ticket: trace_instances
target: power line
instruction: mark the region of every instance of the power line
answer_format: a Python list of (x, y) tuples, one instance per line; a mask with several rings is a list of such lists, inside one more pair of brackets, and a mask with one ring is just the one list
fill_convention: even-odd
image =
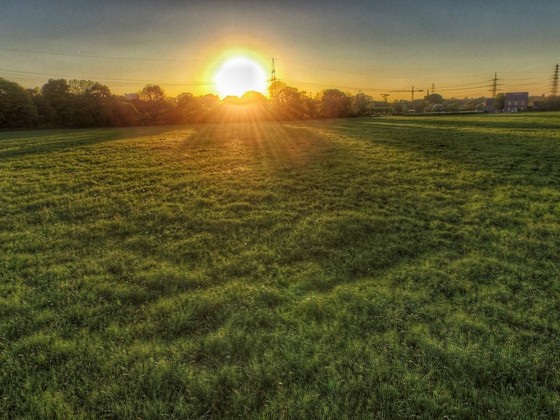
[[(214, 83), (210, 81), (183, 81), (133, 79), (127, 79), (111, 77), (88, 77), (87, 79), (98, 81), (104, 83), (109, 83), (122, 86), (145, 83), (156, 83), (174, 86), (209, 86)], [(372, 92), (377, 93), (387, 91), (387, 82), (384, 82), (385, 88), (380, 88), (368, 86), (345, 86), (333, 84), (318, 83), (305, 81), (287, 81), (293, 85), (311, 86), (322, 88), (336, 88), (346, 90)], [(460, 83), (440, 86), (437, 92), (465, 92), (481, 90), (490, 87), (480, 80), (478, 81), (474, 80), (464, 83)], [(4, 69), (0, 69), (0, 72), (14, 76), (61, 78), (71, 79), (76, 78), (83, 78), (82, 76), (47, 73), (22, 71), (23, 70)], [(520, 78), (498, 79), (512, 82), (519, 81), (531, 81), (534, 83), (524, 83), (524, 86), (541, 84), (540, 78), (535, 77), (533, 78)], [(492, 84), (490, 86), (494, 96), (494, 83), (497, 92), (499, 84), (497, 77), (497, 73), (495, 73), (495, 78), (491, 80)], [(276, 80), (275, 67), (276, 59), (274, 58), (271, 76)], [(410, 92), (413, 98), (413, 92), (408, 88), (401, 88), (392, 92), (404, 91)], [(431, 93), (435, 93), (435, 83), (432, 83)], [(517, 73), (522, 73), (526, 71), (523, 70)], [(0, 49), (7, 49), (1, 46)]]
[(438, 88), (438, 92), (443, 92), (462, 91), (467, 91), (484, 89), (488, 87), (488, 85), (478, 85), (480, 86), (460, 87), (442, 88)]
[(291, 84), (308, 86), (338, 89), (354, 90), (359, 91), (366, 91), (381, 92), (385, 90), (385, 89), (376, 88), (360, 87), (343, 86), (331, 84), (324, 84), (309, 82), (288, 80), (287, 83)]
[[(95, 77), (86, 79), (108, 82), (112, 83), (116, 82), (137, 83), (159, 83), (168, 85), (191, 86), (199, 86), (212, 85), (214, 82), (200, 81), (166, 81), (160, 80), (158, 81), (150, 80), (128, 79), (112, 78)], [(81, 77), (58, 74), (54, 74), (31, 72), (14, 70), (4, 69), (0, 69), (0, 72), (9, 73), (17, 75), (23, 75), (47, 77), (55, 77), (69, 79), (78, 79)]]
[[(210, 86), (214, 82), (206, 81), (181, 81), (134, 79), (128, 79), (108, 77), (87, 77), (87, 79), (107, 83), (121, 85), (129, 85), (145, 83), (156, 83), (175, 86)], [(387, 90), (384, 88), (347, 86), (343, 86), (334, 84), (324, 84), (302, 81), (296, 81), (288, 80), (287, 83), (294, 85), (310, 86), (324, 88), (335, 88), (347, 90), (370, 92), (382, 92)], [(79, 79), (81, 76), (48, 73), (32, 72), (7, 69), (0, 69), (2, 73), (18, 76), (35, 76), (54, 78)], [(448, 85), (438, 89), (439, 92), (455, 92), (479, 90), (488, 87), (480, 82), (473, 82), (465, 84)], [(411, 92), (411, 89), (401, 89), (392, 92)]]
[[(75, 57), (83, 58), (102, 59), (127, 60), (134, 61), (166, 61), (185, 62), (185, 59), (167, 58), (139, 57), (110, 56), (98, 55), (75, 53), (58, 52), (48, 51), (31, 50), (5, 47), (0, 47), (0, 50), (33, 54), (48, 55), (58, 56)], [(191, 61), (201, 61), (199, 60), (188, 60)]]
[[(69, 52), (49, 51), (7, 47), (5, 46), (0, 46), (0, 50), (33, 54), (60, 56), (83, 58), (118, 60), (143, 61), (178, 62), (184, 62), (187, 60), (180, 58), (141, 57), (117, 56), (111, 56), (91, 54), (83, 54), (80, 52), (75, 53)], [(375, 70), (365, 69), (358, 71), (353, 71), (342, 69), (299, 62), (291, 60), (282, 60), (282, 61), (300, 66), (311, 68), (317, 68), (322, 70), (355, 75), (361, 75), (373, 77), (384, 77), (393, 79), (412, 78), (422, 80), (426, 80), (431, 77), (412, 77), (409, 75), (398, 75), (394, 73), (388, 74), (377, 73)], [(529, 73), (534, 74), (536, 70), (546, 70), (550, 66), (535, 67), (517, 70), (500, 70), (500, 74), (522, 74)], [(447, 79), (456, 79), (477, 77), (483, 75), (483, 73), (465, 75), (459, 76), (447, 77)], [(189, 59), (190, 62), (201, 62), (204, 60)]]

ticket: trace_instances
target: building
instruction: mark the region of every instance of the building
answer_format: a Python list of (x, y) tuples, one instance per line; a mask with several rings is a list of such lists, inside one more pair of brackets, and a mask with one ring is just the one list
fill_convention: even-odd
[(495, 112), (494, 103), (494, 98), (486, 98), (484, 104), (484, 110), (487, 112), (493, 113)]
[(122, 96), (126, 99), (130, 101), (137, 100), (139, 99), (139, 94), (137, 93), (126, 93)]
[(511, 112), (526, 111), (528, 106), (529, 97), (528, 92), (513, 92), (511, 93), (505, 93), (504, 106), (503, 112)]

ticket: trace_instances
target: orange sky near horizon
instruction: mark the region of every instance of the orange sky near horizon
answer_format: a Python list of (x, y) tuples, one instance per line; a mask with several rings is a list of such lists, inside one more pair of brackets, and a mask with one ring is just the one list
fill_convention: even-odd
[(153, 2), (145, 0), (114, 2), (108, 1), (62, 0), (54, 2), (6, 0), (0, 19), (0, 76), (30, 88), (43, 85), (49, 78), (84, 79), (94, 80), (108, 85), (113, 93), (120, 94), (139, 91), (146, 83), (159, 84), (171, 97), (187, 91), (194, 94), (217, 93), (214, 80), (217, 69), (227, 57), (248, 55), (270, 75), (271, 59), (275, 58), (277, 79), (314, 95), (326, 88), (336, 88), (351, 93), (363, 92), (380, 101), (382, 93), (390, 93), (389, 100), (409, 99), (412, 86), (423, 91), (418, 97), (434, 87), (444, 97), (471, 97), (488, 96), (492, 77), (496, 71), (502, 91), (528, 91), (532, 95), (548, 94), (555, 64), (560, 60), (558, 45), (560, 30), (554, 17), (560, 15), (560, 2), (537, 0), (531, 4), (518, 0), (488, 2), (477, 0), (464, 4), (439, 0), (427, 0), (420, 3), (410, 0), (337, 2), (310, 0), (304, 4), (290, 0), (280, 4), (264, 1), (173, 1)]

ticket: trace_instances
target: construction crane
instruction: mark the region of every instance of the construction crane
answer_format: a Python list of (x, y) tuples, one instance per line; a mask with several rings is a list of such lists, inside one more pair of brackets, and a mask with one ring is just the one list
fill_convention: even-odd
[(413, 85), (412, 88), (409, 90), (393, 90), (389, 92), (401, 93), (406, 92), (410, 92), (411, 94), (411, 102), (415, 101), (414, 100), (414, 93), (417, 92), (423, 92), (423, 89), (415, 89)]

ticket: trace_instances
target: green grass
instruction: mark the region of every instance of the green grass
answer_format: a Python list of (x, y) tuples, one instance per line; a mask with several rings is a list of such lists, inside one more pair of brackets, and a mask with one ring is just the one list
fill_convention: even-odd
[(127, 129), (0, 132), (0, 418), (7, 418), (362, 418), (560, 418), (560, 114), (527, 114), (340, 120), (286, 123), (253, 123)]

